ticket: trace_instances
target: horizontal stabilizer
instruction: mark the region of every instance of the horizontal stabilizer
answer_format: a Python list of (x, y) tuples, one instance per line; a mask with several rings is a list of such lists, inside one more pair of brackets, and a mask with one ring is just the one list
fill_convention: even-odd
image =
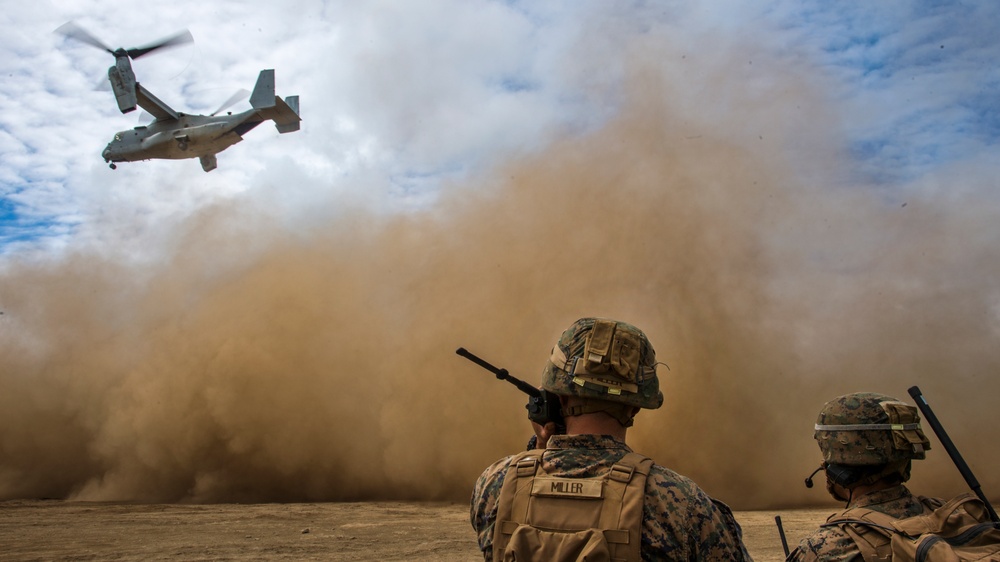
[(299, 98), (299, 95), (289, 96), (284, 100), (289, 107), (296, 115), (300, 115), (299, 108)]
[(299, 96), (289, 96), (286, 101), (275, 95), (274, 69), (267, 69), (261, 71), (250, 99), (251, 104), (261, 118), (273, 120), (279, 133), (284, 133), (296, 131), (300, 129), (299, 104)]
[(277, 129), (280, 133), (286, 133), (300, 130), (299, 102), (299, 95), (291, 96), (284, 100), (280, 97), (276, 97), (276, 114), (273, 118)]

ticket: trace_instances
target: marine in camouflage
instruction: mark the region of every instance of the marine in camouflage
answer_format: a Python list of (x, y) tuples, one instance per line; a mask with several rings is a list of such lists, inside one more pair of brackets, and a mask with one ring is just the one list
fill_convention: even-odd
[[(843, 525), (822, 526), (800, 543), (787, 560), (791, 562), (807, 562), (862, 561), (861, 553), (855, 542), (844, 530)], [(883, 513), (896, 518), (902, 518), (920, 515), (941, 505), (942, 500), (915, 497), (905, 486), (901, 485), (861, 495), (852, 499), (849, 508), (829, 516), (828, 521), (839, 516), (853, 508), (864, 508)], [(870, 536), (873, 542), (887, 542), (883, 536), (861, 525), (852, 525), (856, 533)]]
[[(814, 436), (821, 451), (828, 477), (828, 490), (835, 497), (845, 489), (849, 492), (846, 509), (830, 516), (829, 521), (854, 508), (865, 508), (899, 518), (912, 517), (932, 510), (942, 504), (940, 499), (914, 497), (903, 483), (909, 479), (912, 459), (924, 459), (930, 443), (922, 431), (917, 408), (892, 397), (876, 393), (862, 392), (844, 395), (827, 402), (821, 410), (817, 419)], [(846, 523), (824, 526), (802, 541), (789, 557), (789, 561), (836, 561), (863, 560), (860, 549), (845, 529)], [(838, 483), (841, 492), (836, 492), (830, 476), (838, 466), (861, 467), (857, 481)], [(863, 525), (850, 524), (852, 531), (873, 544), (886, 544), (888, 539)]]
[[(583, 399), (570, 405), (564, 401), (563, 415), (568, 419), (601, 411), (617, 420), (624, 428), (632, 425), (632, 417), (639, 408), (656, 409), (664, 403), (656, 372), (656, 352), (643, 332), (631, 324), (603, 318), (582, 318), (563, 332), (542, 372), (542, 388), (556, 395)], [(640, 528), (640, 555), (643, 560), (705, 560), (736, 561), (751, 560), (742, 541), (742, 532), (728, 506), (711, 498), (688, 478), (654, 464), (645, 482)], [(541, 469), (550, 477), (589, 478), (602, 476), (631, 451), (622, 435), (555, 435), (550, 437), (541, 458)], [(473, 493), (470, 514), (485, 561), (493, 560), (493, 542), (502, 487), (513, 456), (502, 459), (485, 470), (478, 480)]]
[[(659, 465), (654, 465), (647, 479), (641, 529), (641, 554), (644, 561), (705, 560), (735, 561), (752, 560), (742, 542), (742, 531), (728, 506), (711, 498), (691, 480)], [(622, 440), (609, 436), (587, 435), (557, 435), (550, 438), (542, 459), (547, 475), (565, 477), (594, 477), (605, 473), (631, 450)], [(506, 457), (486, 469), (477, 481), (472, 497), (471, 522), (477, 532), (479, 545), (487, 562), (493, 559), (492, 543), (497, 515), (497, 501), (512, 457)]]

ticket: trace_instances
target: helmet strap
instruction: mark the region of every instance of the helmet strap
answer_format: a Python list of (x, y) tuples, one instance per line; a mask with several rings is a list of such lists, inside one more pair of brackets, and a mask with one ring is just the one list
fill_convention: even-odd
[[(827, 481), (828, 492), (837, 499), (850, 503), (857, 488), (870, 486), (879, 482), (886, 481), (884, 486), (893, 485), (909, 480), (911, 459), (894, 461), (883, 465), (841, 465), (826, 463)], [(839, 494), (834, 484), (848, 493), (846, 498)], [(892, 482), (887, 480), (893, 478)]]
[(594, 401), (588, 401), (584, 403), (571, 406), (563, 406), (562, 411), (563, 417), (577, 416), (589, 413), (603, 412), (615, 419), (625, 427), (631, 427), (634, 422), (634, 407), (624, 404)]

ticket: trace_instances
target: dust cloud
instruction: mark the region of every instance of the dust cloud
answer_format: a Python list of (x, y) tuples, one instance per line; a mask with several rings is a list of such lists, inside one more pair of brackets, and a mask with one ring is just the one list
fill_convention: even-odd
[[(807, 491), (801, 481), (820, 461), (810, 429), (823, 402), (845, 392), (872, 390), (906, 398), (906, 388), (919, 384), (988, 492), (1000, 490), (996, 427), (985, 422), (995, 416), (1000, 380), (997, 200), (983, 196), (992, 167), (972, 163), (894, 191), (850, 181), (849, 161), (838, 152), (837, 117), (815, 79), (791, 68), (780, 84), (754, 84), (750, 68), (678, 54), (667, 65), (636, 54), (617, 117), (597, 131), (565, 136), (535, 154), (518, 155), (442, 190), (430, 207), (398, 214), (344, 213), (322, 226), (294, 232), (249, 201), (203, 210), (176, 233), (168, 256), (150, 266), (80, 250), (53, 263), (11, 261), (1, 278), (0, 498), (215, 502), (423, 499), (465, 501), (481, 469), (521, 447), (530, 433), (519, 391), (453, 353), (460, 345), (534, 384), (558, 334), (580, 316), (611, 316), (644, 328), (658, 351), (665, 405), (640, 415), (628, 438), (635, 448), (693, 479), (738, 510), (828, 503), (821, 486)], [(962, 481), (933, 436), (934, 451), (914, 469), (914, 487), (924, 494), (950, 495), (963, 491)]]

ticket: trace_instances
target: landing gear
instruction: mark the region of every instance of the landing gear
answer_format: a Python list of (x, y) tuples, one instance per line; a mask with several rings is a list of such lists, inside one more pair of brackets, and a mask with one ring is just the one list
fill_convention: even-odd
[(117, 167), (115, 163), (110, 163), (109, 165), (110, 169), (114, 170), (118, 168)]
[(185, 141), (179, 141), (178, 144), (178, 148), (183, 151), (188, 149), (188, 143)]

